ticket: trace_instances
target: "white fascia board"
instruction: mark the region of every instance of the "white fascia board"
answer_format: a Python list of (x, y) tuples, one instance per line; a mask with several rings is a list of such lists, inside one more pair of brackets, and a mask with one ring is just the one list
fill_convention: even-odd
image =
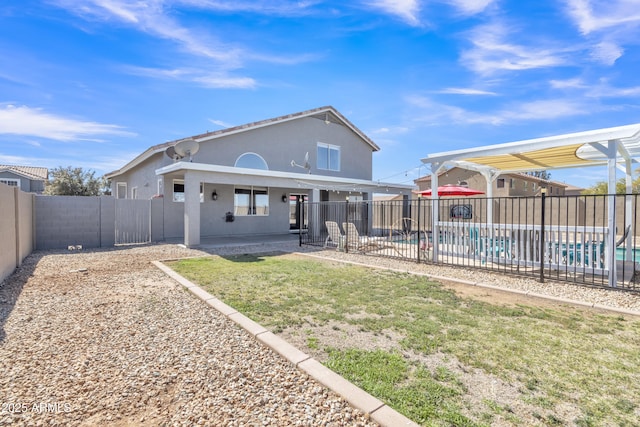
[(115, 171), (105, 174), (105, 178), (112, 178), (127, 172), (131, 169), (145, 161), (154, 155), (158, 153), (163, 153), (168, 147), (161, 147), (153, 150), (151, 149), (146, 150), (121, 168)]
[(613, 140), (619, 140), (623, 142), (637, 142), (640, 138), (640, 124), (635, 124), (623, 126), (589, 131), (520, 141), (463, 149), (431, 154), (421, 159), (422, 163), (433, 163), (462, 158), (479, 157), (526, 152), (577, 144), (583, 144), (603, 142)]
[(227, 176), (226, 183), (231, 183), (245, 181), (247, 176), (254, 180), (259, 180), (260, 185), (271, 186), (283, 186), (313, 188), (314, 186), (343, 187), (347, 189), (352, 186), (358, 187), (358, 191), (380, 189), (391, 189), (401, 191), (411, 191), (414, 186), (365, 180), (307, 174), (244, 168), (188, 162), (177, 162), (156, 170), (156, 175), (164, 175), (176, 172), (190, 171), (206, 173), (214, 173), (219, 177)]

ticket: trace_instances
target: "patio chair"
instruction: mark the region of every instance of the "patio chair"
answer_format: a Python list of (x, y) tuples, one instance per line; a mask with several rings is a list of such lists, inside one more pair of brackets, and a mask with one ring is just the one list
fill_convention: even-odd
[(377, 250), (387, 248), (395, 248), (395, 246), (387, 241), (384, 237), (376, 237), (360, 236), (360, 235), (355, 224), (344, 222), (343, 227), (346, 232), (346, 246), (348, 250), (353, 250), (361, 252), (364, 252), (372, 250)]
[(333, 221), (326, 221), (325, 223), (328, 233), (328, 235), (325, 241), (324, 247), (326, 248), (330, 243), (335, 246), (338, 250), (343, 249), (345, 237), (342, 233), (337, 222)]

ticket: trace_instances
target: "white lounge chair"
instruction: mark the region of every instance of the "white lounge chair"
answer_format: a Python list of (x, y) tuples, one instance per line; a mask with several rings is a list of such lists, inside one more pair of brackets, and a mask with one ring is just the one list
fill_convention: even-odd
[(343, 227), (346, 232), (346, 245), (348, 250), (353, 250), (363, 252), (388, 248), (394, 248), (394, 245), (390, 244), (384, 237), (376, 237), (360, 236), (360, 235), (354, 223), (343, 223)]
[(342, 249), (344, 242), (345, 237), (342, 233), (337, 222), (333, 221), (326, 221), (325, 223), (328, 233), (324, 246), (325, 248), (330, 245), (330, 244), (334, 246), (338, 249)]

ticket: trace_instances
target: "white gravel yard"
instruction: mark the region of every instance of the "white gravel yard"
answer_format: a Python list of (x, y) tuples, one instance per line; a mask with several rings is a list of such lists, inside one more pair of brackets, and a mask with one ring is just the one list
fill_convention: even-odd
[(22, 267), (0, 287), (0, 425), (177, 425), (280, 426), (287, 425), (364, 426), (375, 425), (367, 417), (255, 340), (246, 332), (185, 290), (151, 264), (152, 260), (171, 259), (217, 253), (243, 253), (276, 250), (309, 252), (324, 257), (486, 283), (500, 287), (640, 312), (640, 295), (550, 282), (542, 284), (530, 279), (517, 278), (475, 270), (435, 266), (313, 248), (301, 248), (295, 243), (227, 247), (202, 251), (185, 249), (175, 245), (142, 246), (108, 250), (65, 252), (39, 252), (28, 257)]
[[(141, 425), (282, 426), (286, 425), (367, 426), (375, 424), (336, 395), (314, 381), (170, 279), (152, 265), (151, 260), (192, 256), (205, 253), (170, 245), (160, 245), (114, 250), (69, 252), (42, 252), (31, 255), (19, 270), (0, 286), (0, 425), (111, 425), (126, 426)], [(245, 252), (250, 248), (234, 248)]]

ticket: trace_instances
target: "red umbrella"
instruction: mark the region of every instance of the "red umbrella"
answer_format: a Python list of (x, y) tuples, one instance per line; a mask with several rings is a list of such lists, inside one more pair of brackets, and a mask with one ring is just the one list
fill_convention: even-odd
[[(484, 194), (484, 192), (466, 187), (458, 186), (449, 184), (449, 185), (438, 186), (438, 196), (470, 196), (475, 195)], [(432, 192), (430, 188), (427, 190), (416, 192), (421, 196), (431, 196)]]

